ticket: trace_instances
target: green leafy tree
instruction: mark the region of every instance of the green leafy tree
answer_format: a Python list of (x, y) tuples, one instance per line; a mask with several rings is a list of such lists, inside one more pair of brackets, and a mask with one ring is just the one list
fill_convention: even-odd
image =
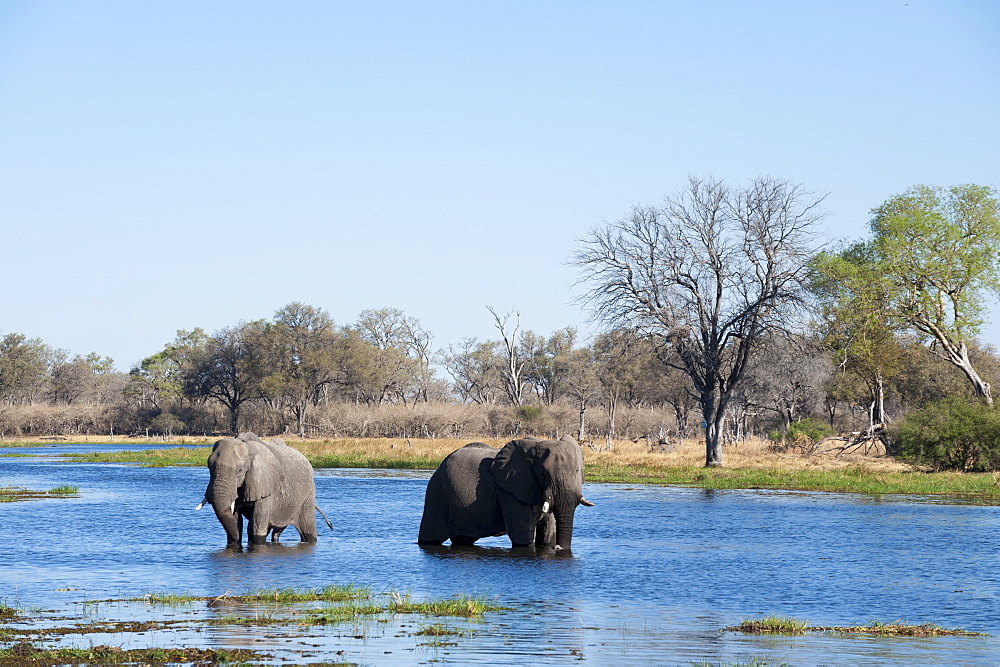
[(262, 395), (261, 381), (265, 374), (263, 344), (263, 335), (266, 325), (264, 321), (253, 321), (222, 329), (209, 338), (203, 346), (193, 350), (191, 363), (186, 365), (184, 372), (184, 392), (187, 396), (216, 401), (229, 412), (229, 431), (235, 435), (239, 430), (239, 418), (242, 409), (247, 402), (260, 399)]
[(185, 391), (185, 383), (195, 361), (202, 357), (202, 350), (209, 340), (208, 336), (200, 327), (190, 331), (178, 330), (173, 341), (165, 345), (164, 349), (144, 359), (129, 371), (129, 384), (125, 388), (126, 395), (136, 400), (141, 405), (148, 405), (158, 412), (163, 412), (180, 403), (188, 397)]
[(264, 329), (261, 349), (265, 359), (263, 367), (265, 375), (261, 382), (263, 394), (273, 404), (288, 410), (295, 420), (298, 437), (304, 437), (307, 411), (318, 403), (325, 388), (335, 382), (338, 376), (337, 335), (333, 320), (325, 310), (293, 301), (275, 313), (273, 322)]
[(873, 432), (877, 425), (885, 423), (885, 378), (900, 366), (901, 349), (897, 339), (900, 323), (891, 310), (890, 287), (880, 273), (869, 244), (859, 243), (839, 253), (821, 253), (813, 260), (811, 288), (818, 301), (818, 332), (825, 347), (833, 354), (835, 367), (841, 373), (856, 378), (867, 387), (869, 395), (869, 430)]
[(870, 264), (868, 276), (885, 288), (892, 315), (930, 341), (930, 351), (958, 367), (965, 374), (977, 394), (989, 404), (993, 403), (990, 385), (978, 373), (969, 357), (969, 342), (980, 330), (987, 305), (987, 297), (1000, 291), (1000, 205), (994, 188), (977, 185), (961, 185), (948, 188), (918, 185), (874, 208), (870, 226), (873, 236), (866, 249)]
[(0, 338), (0, 399), (10, 404), (23, 403), (31, 403), (45, 391), (49, 380), (50, 370), (54, 356), (53, 350), (39, 339), (31, 338), (19, 333), (9, 333)]

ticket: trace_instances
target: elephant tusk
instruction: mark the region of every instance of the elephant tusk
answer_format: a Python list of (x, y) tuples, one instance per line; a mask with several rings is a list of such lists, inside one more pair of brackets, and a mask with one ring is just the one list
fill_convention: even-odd
[(550, 506), (549, 502), (545, 501), (542, 506), (541, 510), (543, 514), (545, 514), (549, 512)]
[(194, 508), (196, 511), (201, 509), (204, 506), (205, 502), (204, 500), (201, 502)]
[(595, 504), (585, 498), (581, 497), (580, 504), (584, 506), (591, 507), (595, 506)]
[(230, 512), (231, 514), (235, 514), (235, 507), (236, 501), (234, 500), (231, 505), (230, 508)]

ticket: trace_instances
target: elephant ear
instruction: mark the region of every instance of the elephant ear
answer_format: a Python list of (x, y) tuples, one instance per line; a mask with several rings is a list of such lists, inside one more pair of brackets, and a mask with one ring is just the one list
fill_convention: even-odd
[(244, 487), (245, 501), (256, 501), (269, 496), (277, 492), (278, 476), (278, 464), (273, 454), (263, 445), (252, 441), (247, 443), (250, 454), (250, 462), (245, 478)]
[(491, 466), (491, 473), (498, 486), (522, 503), (529, 505), (541, 505), (543, 501), (542, 490), (536, 477), (535, 470), (539, 456), (537, 445), (540, 441), (533, 438), (526, 438), (512, 441), (506, 444), (496, 456)]

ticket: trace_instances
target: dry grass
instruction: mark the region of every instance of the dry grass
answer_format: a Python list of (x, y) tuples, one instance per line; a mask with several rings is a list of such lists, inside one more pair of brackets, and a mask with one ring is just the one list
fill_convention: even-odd
[[(285, 434), (275, 436), (262, 435), (262, 437), (280, 437), (315, 461), (324, 458), (368, 459), (375, 461), (394, 459), (415, 462), (440, 460), (457, 449), (475, 441), (483, 442), (494, 447), (502, 447), (511, 438), (311, 438), (301, 439)], [(723, 464), (728, 468), (754, 468), (827, 471), (862, 467), (872, 473), (911, 472), (915, 467), (890, 457), (873, 457), (856, 454), (806, 454), (774, 451), (769, 440), (751, 439), (740, 443), (723, 447)], [(645, 439), (631, 440), (613, 440), (610, 445), (603, 438), (584, 442), (583, 452), (587, 465), (640, 467), (656, 470), (677, 467), (701, 467), (705, 461), (705, 446), (703, 440), (689, 439), (675, 444), (667, 451), (654, 451)], [(163, 444), (164, 438), (77, 436), (66, 442), (87, 442), (129, 445)], [(198, 436), (175, 436), (166, 441), (178, 445), (212, 445), (217, 438)], [(51, 438), (19, 438), (18, 444), (49, 444), (62, 441)], [(550, 437), (538, 433), (537, 437)]]
[(475, 441), (483, 442), (495, 447), (500, 447), (509, 440), (488, 438), (476, 440), (445, 438), (436, 439), (370, 438), (304, 439), (282, 437), (286, 443), (294, 446), (311, 459), (327, 456), (352, 456), (372, 458), (380, 458), (384, 457), (422, 459), (435, 459), (439, 461), (455, 450)]
[[(868, 457), (856, 454), (837, 456), (830, 454), (819, 454), (807, 455), (774, 451), (767, 440), (751, 439), (735, 445), (723, 446), (722, 464), (730, 468), (808, 470), (839, 470), (862, 466), (873, 472), (906, 472), (914, 470), (912, 466), (889, 457)], [(584, 447), (585, 459), (588, 464), (627, 466), (660, 469), (679, 467), (704, 466), (706, 453), (703, 440), (689, 439), (677, 444), (669, 452), (652, 451), (643, 438), (637, 441), (613, 441), (611, 451), (605, 449), (604, 439), (592, 444), (597, 451)]]

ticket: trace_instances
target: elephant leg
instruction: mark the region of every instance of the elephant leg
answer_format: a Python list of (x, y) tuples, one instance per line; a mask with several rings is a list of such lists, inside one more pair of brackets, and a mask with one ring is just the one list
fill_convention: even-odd
[(284, 529), (284, 527), (280, 527), (278, 528), (273, 528), (271, 531), (271, 542), (279, 542), (280, 535)]
[(257, 544), (262, 544), (266, 542), (269, 529), (269, 521), (270, 513), (265, 502), (268, 499), (264, 499), (248, 505), (248, 543)]
[(310, 499), (303, 507), (295, 525), (299, 533), (301, 542), (317, 542), (317, 537), (316, 516), (315, 514), (316, 508), (314, 499)]
[(500, 507), (502, 512), (504, 525), (513, 546), (518, 547), (533, 546), (536, 535), (536, 524), (537, 520), (533, 515), (532, 507), (520, 502), (508, 494), (502, 493), (500, 499)]

